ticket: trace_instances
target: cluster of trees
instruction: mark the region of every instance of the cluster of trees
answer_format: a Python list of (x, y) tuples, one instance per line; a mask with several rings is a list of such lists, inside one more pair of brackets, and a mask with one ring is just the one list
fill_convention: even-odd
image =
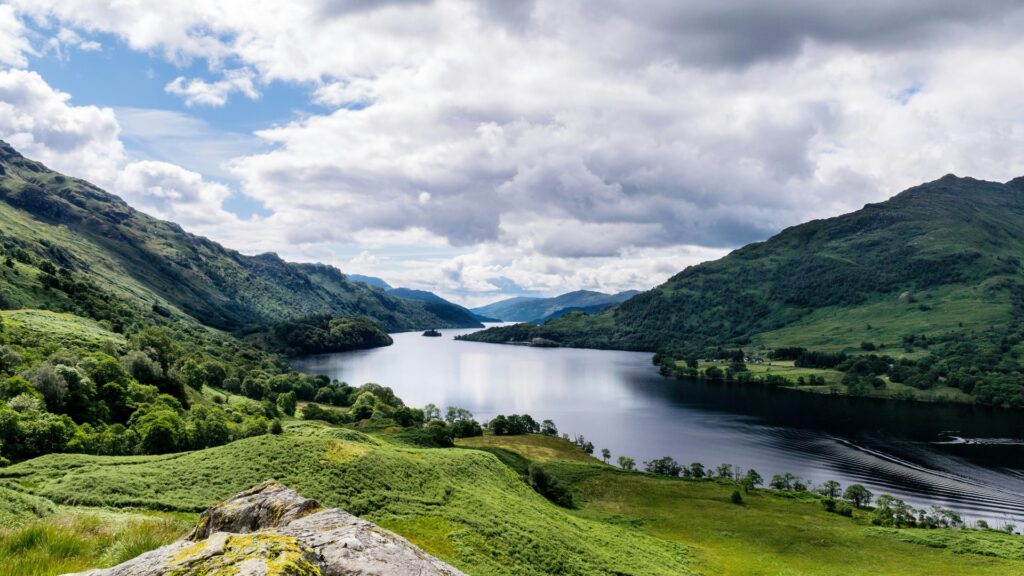
[(354, 400), (347, 410), (325, 408), (315, 403), (306, 404), (301, 410), (301, 417), (306, 420), (322, 420), (336, 425), (355, 424), (380, 428), (399, 426), (406, 429), (405, 438), (424, 445), (445, 447), (452, 446), (455, 439), (483, 435), (483, 428), (468, 410), (456, 407), (448, 407), (443, 414), (435, 405), (429, 404), (422, 409), (405, 406), (390, 388), (371, 383), (354, 389)]
[(542, 423), (538, 423), (533, 417), (528, 414), (514, 414), (507, 416), (499, 414), (490, 420), (486, 425), (488, 430), (495, 435), (517, 435), (535, 433), (540, 433), (545, 435), (554, 436), (558, 436), (558, 431), (553, 421), (545, 419)]
[(274, 421), (283, 414), (294, 412), (295, 398), (293, 393), (267, 395), (258, 402), (226, 405), (206, 404), (190, 406), (186, 387), (200, 388), (204, 385), (223, 385), (232, 371), (219, 361), (194, 357), (181, 361), (182, 349), (160, 328), (148, 327), (131, 335), (124, 350), (109, 344), (107, 351), (72, 349), (23, 339), (15, 330), (0, 330), (0, 453), (4, 459), (17, 461), (52, 452), (78, 452), (115, 455), (163, 453), (211, 446), (270, 431)]
[(248, 339), (290, 355), (338, 352), (387, 346), (393, 343), (392, 338), (381, 329), (373, 320), (363, 317), (334, 317), (330, 315), (322, 314), (299, 320), (279, 322), (268, 327), (256, 327), (242, 332)]

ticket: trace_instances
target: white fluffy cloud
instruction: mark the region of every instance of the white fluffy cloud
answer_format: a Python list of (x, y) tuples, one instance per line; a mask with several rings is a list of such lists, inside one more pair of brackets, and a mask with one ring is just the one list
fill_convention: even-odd
[(120, 138), (120, 127), (113, 109), (71, 104), (69, 95), (54, 89), (36, 72), (21, 70), (0, 70), (0, 137), (26, 156), (43, 162), (53, 169), (88, 180), (122, 196), (136, 207), (156, 216), (173, 220), (199, 231), (222, 231), (224, 227), (239, 224), (236, 216), (222, 209), (223, 202), (232, 192), (224, 185), (207, 181), (199, 174), (169, 163), (149, 161), (128, 162)]
[(134, 206), (152, 215), (190, 226), (200, 227), (233, 222), (235, 217), (222, 209), (223, 202), (231, 193), (230, 189), (221, 184), (205, 181), (201, 175), (170, 163), (154, 161), (140, 161), (127, 164), (119, 173), (114, 188), (117, 193)]
[[(1003, 181), (1024, 172), (1024, 75), (1016, 73), (1024, 56), (1024, 6), (1007, 0), (868, 1), (848, 6), (805, 0), (708, 2), (597, 0), (478, 1), (348, 0), (117, 3), (94, 0), (15, 0), (18, 10), (75, 29), (113, 33), (134, 48), (164, 55), (173, 61), (206, 60), (211, 77), (173, 80), (166, 88), (193, 105), (225, 106), (234, 92), (253, 99), (267, 82), (292, 82), (308, 88), (310, 100), (328, 110), (256, 132), (269, 150), (240, 152), (229, 167), (245, 192), (274, 212), (259, 228), (226, 227), (222, 236), (241, 248), (265, 248), (269, 237), (283, 253), (335, 261), (406, 283), (464, 296), (515, 287), (543, 291), (588, 287), (619, 289), (658, 282), (684, 266), (806, 219), (844, 212), (949, 172)], [(408, 244), (437, 247), (437, 257), (386, 254)], [(381, 253), (379, 260), (349, 258), (364, 249)], [(347, 245), (348, 256), (332, 256), (337, 245)], [(170, 215), (180, 198), (160, 208)]]
[(108, 185), (112, 183), (123, 161), (123, 146), (118, 137), (119, 127), (112, 109), (93, 106), (77, 106), (70, 103), (70, 95), (52, 88), (36, 72), (21, 70), (0, 70), (0, 137), (27, 156), (45, 163), (57, 170), (90, 180), (100, 185)]
[(165, 90), (170, 93), (182, 97), (188, 106), (199, 105), (216, 106), (222, 106), (227, 103), (229, 95), (234, 92), (238, 92), (251, 99), (257, 99), (260, 95), (253, 81), (253, 73), (246, 69), (237, 69), (223, 72), (223, 77), (219, 80), (212, 82), (207, 82), (201, 79), (189, 79), (179, 76), (165, 86)]
[(15, 67), (23, 67), (27, 65), (26, 54), (32, 53), (32, 48), (25, 35), (25, 27), (14, 11), (12, 7), (7, 5), (0, 5), (0, 64)]

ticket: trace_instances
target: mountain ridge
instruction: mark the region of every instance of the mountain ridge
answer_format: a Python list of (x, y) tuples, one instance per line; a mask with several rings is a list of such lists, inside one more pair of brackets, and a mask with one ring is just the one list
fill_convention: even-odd
[[(87, 182), (59, 174), (21, 155), (7, 143), (0, 142), (0, 206), (6, 207), (0, 221), (0, 232), (11, 249), (21, 248), (53, 262), (60, 267), (86, 275), (98, 284), (145, 307), (155, 306), (219, 329), (234, 330), (247, 325), (288, 320), (319, 314), (369, 317), (389, 331), (414, 330), (430, 327), (477, 327), (481, 324), (470, 317), (439, 306), (397, 298), (350, 281), (339, 269), (321, 263), (288, 263), (272, 252), (249, 257), (208, 239), (184, 231), (179, 225), (154, 218), (134, 209), (122, 199)], [(2, 294), (5, 306), (34, 306), (39, 297), (7, 286)]]
[(545, 320), (557, 315), (560, 311), (571, 308), (592, 310), (624, 301), (641, 292), (634, 290), (630, 290), (612, 294), (589, 290), (579, 290), (548, 298), (522, 296), (510, 298), (472, 309), (475, 314), (497, 318), (503, 321), (536, 322)]

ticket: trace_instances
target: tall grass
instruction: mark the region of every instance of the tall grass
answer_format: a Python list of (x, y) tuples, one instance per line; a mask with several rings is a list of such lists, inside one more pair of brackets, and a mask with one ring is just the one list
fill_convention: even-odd
[(119, 564), (140, 554), (171, 542), (183, 536), (192, 524), (192, 518), (181, 515), (161, 515), (118, 513), (102, 511), (63, 511), (54, 515), (34, 520), (0, 531), (0, 576), (47, 576)]

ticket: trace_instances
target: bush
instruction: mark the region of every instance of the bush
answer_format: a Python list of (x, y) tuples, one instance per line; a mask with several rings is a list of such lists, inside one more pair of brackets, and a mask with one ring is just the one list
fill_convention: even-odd
[(556, 505), (568, 508), (572, 508), (574, 504), (572, 494), (569, 490), (559, 485), (556, 479), (551, 476), (539, 465), (535, 463), (530, 463), (528, 470), (528, 478), (530, 486), (540, 494)]
[(743, 500), (742, 496), (738, 490), (734, 490), (730, 497), (730, 501), (734, 504), (739, 505), (743, 504)]

